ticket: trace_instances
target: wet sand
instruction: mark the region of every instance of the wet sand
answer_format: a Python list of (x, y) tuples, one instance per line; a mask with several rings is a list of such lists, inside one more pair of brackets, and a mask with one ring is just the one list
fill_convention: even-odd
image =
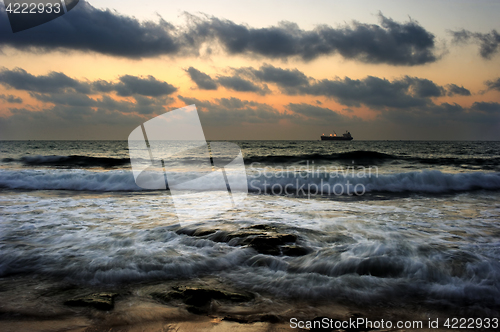
[[(279, 299), (266, 294), (250, 293), (236, 289), (221, 280), (211, 277), (189, 280), (177, 280), (129, 285), (123, 285), (118, 288), (106, 288), (82, 287), (47, 278), (21, 276), (0, 279), (0, 332), (37, 331), (111, 332), (184, 331), (306, 331), (310, 329), (290, 328), (290, 318), (307, 321), (327, 317), (332, 319), (345, 320), (363, 317), (373, 320), (420, 320), (426, 323), (430, 317), (434, 319), (439, 317), (442, 322), (448, 317), (464, 316), (461, 312), (431, 309), (416, 305), (397, 305), (389, 303), (378, 303), (370, 307), (360, 307), (333, 301), (309, 303), (292, 299)], [(93, 302), (77, 305), (69, 305), (70, 301), (92, 295), (113, 294), (113, 306), (105, 309), (97, 307)], [(407, 331), (413, 329), (359, 329), (349, 331)], [(181, 290), (195, 291), (195, 298), (183, 298)], [(450, 331), (442, 326), (438, 329), (428, 329), (424, 327), (418, 331)], [(329, 329), (313, 330), (309, 331), (338, 331)], [(227, 298), (216, 294), (229, 294)], [(252, 298), (245, 298), (246, 294), (250, 294)], [(208, 298), (199, 300), (209, 293)]]

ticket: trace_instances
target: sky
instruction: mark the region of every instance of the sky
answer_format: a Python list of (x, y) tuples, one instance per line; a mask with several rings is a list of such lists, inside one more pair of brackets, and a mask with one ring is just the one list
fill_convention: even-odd
[(0, 1), (0, 140), (30, 140), (45, 139), (126, 140), (133, 129), (158, 115), (187, 105), (196, 104), (207, 140), (318, 140), (321, 134), (351, 132), (355, 140), (500, 140), (500, 1), (494, 1), (259, 1), (148, 1), (115, 0), (81, 1), (66, 14), (45, 24), (23, 31), (12, 33), (4, 4)]

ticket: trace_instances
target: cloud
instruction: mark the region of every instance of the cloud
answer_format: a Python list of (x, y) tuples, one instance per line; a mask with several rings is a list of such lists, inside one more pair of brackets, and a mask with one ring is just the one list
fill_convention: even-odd
[(233, 68), (231, 69), (236, 77), (236, 75), (245, 77), (250, 80), (261, 83), (268, 83), (275, 84), (280, 89), (282, 93), (292, 95), (301, 94), (303, 89), (310, 86), (315, 80), (306, 76), (305, 74), (297, 69), (283, 69), (267, 64), (265, 64), (258, 69), (250, 67)]
[(471, 110), (472, 110), (488, 114), (494, 114), (498, 116), (500, 116), (500, 103), (494, 102), (476, 102), (471, 106)]
[(485, 83), (487, 86), (489, 91), (490, 90), (495, 90), (500, 91), (500, 77), (495, 80), (490, 81), (486, 81)]
[(90, 88), (87, 82), (83, 82), (73, 79), (62, 73), (52, 72), (46, 75), (35, 76), (20, 68), (16, 68), (13, 70), (9, 70), (3, 67), (0, 71), (0, 84), (19, 90), (31, 91), (35, 92), (46, 93), (64, 92), (70, 90), (77, 91), (83, 93), (90, 93)]
[[(94, 52), (114, 56), (133, 58), (153, 57), (165, 54), (179, 54), (182, 50), (182, 38), (176, 35), (174, 26), (162, 20), (158, 22), (147, 21), (141, 22), (132, 17), (127, 17), (110, 10), (101, 10), (94, 7), (85, 1), (80, 1), (76, 7), (65, 15), (45, 24), (21, 33), (13, 34), (6, 20), (0, 21), (0, 46), (9, 46), (23, 51), (46, 52), (57, 50), (70, 50), (86, 52)], [(6, 17), (5, 9), (0, 6), (0, 16)]]
[(124, 97), (138, 95), (154, 97), (158, 97), (168, 95), (177, 91), (177, 88), (166, 82), (158, 80), (154, 76), (141, 77), (126, 75), (119, 77), (118, 82), (111, 82), (100, 80), (92, 82), (71, 78), (62, 73), (52, 72), (46, 75), (35, 76), (20, 68), (9, 70), (4, 68), (0, 70), (0, 84), (10, 88), (37, 93), (50, 93), (54, 94), (61, 93), (65, 93), (71, 95), (75, 93), (85, 94), (102, 93), (108, 93), (114, 91), (120, 96)]
[(434, 104), (432, 98), (456, 95), (471, 95), (470, 91), (462, 86), (454, 84), (449, 84), (444, 87), (424, 78), (405, 76), (391, 80), (372, 76), (361, 79), (341, 78), (317, 80), (306, 75), (297, 69), (284, 69), (265, 64), (257, 69), (252, 67), (230, 68), (231, 76), (221, 76), (216, 80), (211, 81), (237, 91), (249, 91), (263, 94), (271, 91), (266, 84), (274, 84), (283, 94), (292, 95), (303, 95), (322, 96), (333, 99), (342, 105), (358, 107), (364, 105), (373, 109), (395, 108), (400, 109), (415, 107), (426, 107)]
[[(299, 58), (308, 62), (319, 57), (338, 54), (345, 58), (370, 63), (380, 63), (412, 66), (435, 62), (438, 58), (435, 53), (435, 36), (415, 21), (400, 23), (379, 14), (380, 24), (368, 24), (357, 22), (337, 28), (322, 24), (311, 30), (301, 30), (295, 22), (282, 22), (275, 26), (263, 28), (255, 28), (214, 17), (200, 17), (188, 15), (187, 26), (175, 26), (161, 19), (157, 22), (139, 20), (119, 14), (114, 11), (97, 9), (85, 1), (80, 1), (79, 5), (65, 15), (45, 24), (13, 35), (6, 20), (0, 21), (0, 48), (9, 47), (28, 52), (46, 52), (64, 50), (98, 53), (108, 55), (135, 59), (161, 56), (198, 55), (204, 45), (211, 47), (220, 45), (225, 52), (232, 55), (245, 55), (276, 59)], [(0, 7), (0, 15), (6, 16), (4, 9)]]
[[(35, 137), (48, 139), (69, 137), (76, 138), (86, 137), (90, 139), (123, 139), (134, 127), (147, 120), (154, 115), (161, 114), (166, 111), (165, 106), (172, 103), (174, 99), (168, 95), (178, 89), (151, 76), (141, 77), (126, 75), (113, 82), (78, 80), (57, 72), (36, 76), (18, 68), (11, 70), (5, 69), (0, 69), (0, 85), (13, 89), (27, 91), (30, 97), (44, 103), (42, 106), (38, 105), (28, 107), (8, 108), (9, 113), (0, 118), (0, 133), (6, 137), (15, 138), (25, 138), (27, 134)], [(0, 95), (0, 99), (23, 102), (11, 95)], [(110, 94), (114, 92), (120, 96), (128, 96), (134, 99), (120, 100)], [(107, 132), (99, 132), (93, 128), (105, 126)], [(117, 136), (116, 128), (121, 128), (121, 135)], [(95, 94), (100, 94), (96, 99)]]
[(334, 99), (340, 103), (347, 106), (354, 106), (358, 107), (362, 105), (377, 109), (389, 107), (394, 108), (422, 107), (431, 103), (430, 97), (438, 97), (444, 95), (444, 89), (429, 80), (406, 76), (402, 78), (391, 81), (373, 76), (369, 76), (363, 79), (353, 79), (346, 77), (343, 79), (338, 78), (334, 80), (325, 79), (313, 82), (307, 85), (298, 87), (294, 90), (295, 94), (307, 94), (317, 96), (325, 96)]
[(247, 54), (276, 59), (285, 59), (291, 57), (297, 57), (307, 61), (312, 60), (320, 56), (338, 54), (347, 59), (351, 59), (369, 63), (384, 63), (394, 65), (420, 65), (436, 61), (438, 57), (434, 54), (435, 48), (435, 36), (423, 28), (415, 21), (399, 23), (380, 14), (380, 25), (355, 22), (349, 26), (335, 28), (325, 25), (321, 25), (310, 31), (300, 29), (296, 23), (282, 21), (279, 25), (267, 28), (254, 28), (213, 17), (205, 18), (191, 17), (191, 39), (200, 41), (217, 40), (229, 54)]
[(19, 97), (17, 97), (13, 95), (10, 95), (0, 94), (0, 100), (3, 100), (9, 103), (21, 103), (24, 101)]
[(447, 87), (447, 95), (450, 96), (456, 95), (469, 96), (471, 95), (470, 91), (462, 86), (460, 88), (458, 85), (454, 84), (448, 84)]
[(178, 89), (172, 85), (162, 81), (157, 80), (156, 78), (150, 75), (146, 78), (127, 75), (119, 77), (120, 82), (116, 83), (101, 81), (96, 82), (93, 85), (94, 90), (101, 92), (105, 92), (116, 91), (118, 95), (123, 97), (137, 95), (156, 97), (172, 94), (174, 92)]
[(217, 80), (220, 85), (228, 89), (241, 92), (255, 92), (263, 95), (267, 94), (271, 92), (266, 86), (260, 87), (250, 81), (244, 79), (236, 75), (234, 76), (220, 76)]
[(271, 90), (264, 84), (257, 84), (240, 76), (241, 72), (235, 71), (234, 75), (230, 76), (219, 76), (214, 80), (208, 75), (192, 67), (190, 67), (187, 71), (191, 78), (193, 82), (197, 85), (199, 89), (206, 90), (217, 90), (220, 85), (227, 89), (236, 91), (241, 92), (254, 92), (263, 95), (271, 93)]
[[(334, 99), (345, 106), (358, 106), (365, 105), (372, 108), (394, 107), (399, 108), (422, 106), (432, 103), (430, 98), (445, 96), (446, 89), (427, 79), (407, 76), (391, 81), (373, 76), (355, 80), (348, 77), (343, 79), (337, 78), (333, 80), (329, 79), (317, 80), (307, 76), (302, 72), (296, 69), (282, 69), (266, 64), (257, 69), (250, 67), (245, 67), (233, 70), (237, 74), (248, 77), (255, 81), (275, 84), (284, 94), (293, 95), (304, 95), (323, 96)], [(465, 88), (459, 92), (465, 93)]]
[(478, 43), (480, 47), (480, 55), (485, 59), (491, 59), (495, 54), (499, 52), (500, 48), (500, 35), (495, 29), (488, 33), (484, 33), (472, 32), (465, 30), (461, 30), (459, 31), (451, 31), (453, 38), (454, 42), (459, 43), (464, 43), (472, 41)]
[(213, 80), (210, 76), (198, 70), (193, 67), (189, 67), (186, 71), (189, 75), (192, 81), (195, 82), (199, 89), (206, 90), (217, 90), (218, 86), (217, 87), (217, 82)]
[(195, 104), (199, 112), (202, 125), (215, 126), (213, 127), (232, 125), (239, 125), (242, 123), (251, 123), (255, 124), (264, 123), (276, 123), (283, 119), (294, 117), (287, 113), (281, 113), (271, 106), (265, 104), (252, 101), (242, 100), (235, 97), (215, 99), (214, 102), (179, 96), (177, 97), (187, 105)]

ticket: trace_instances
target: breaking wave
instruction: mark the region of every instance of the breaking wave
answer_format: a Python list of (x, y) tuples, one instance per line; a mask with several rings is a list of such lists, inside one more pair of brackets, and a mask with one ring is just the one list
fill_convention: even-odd
[[(337, 194), (342, 190), (345, 194), (353, 191), (357, 185), (363, 185), (365, 192), (401, 192), (442, 193), (458, 191), (484, 190), (500, 190), (500, 173), (471, 172), (454, 174), (437, 171), (419, 171), (417, 172), (410, 172), (378, 175), (374, 174), (360, 178), (355, 175), (348, 175), (332, 176), (327, 173), (309, 173), (306, 177), (304, 174), (294, 173), (285, 175), (279, 174), (254, 174), (248, 176), (248, 190), (255, 193), (287, 194), (277, 189), (286, 187), (292, 193)], [(64, 190), (87, 191), (141, 191), (145, 190), (136, 185), (132, 172), (123, 170), (115, 170), (98, 172), (86, 170), (66, 170), (56, 169), (50, 170), (44, 169), (42, 170), (0, 170), (0, 188), (36, 190)], [(219, 187), (207, 178), (202, 187), (192, 189), (209, 190)]]
[(25, 165), (32, 166), (50, 166), (73, 167), (101, 167), (108, 168), (126, 165), (130, 164), (130, 158), (119, 158), (97, 157), (75, 155), (65, 156), (51, 155), (45, 156), (39, 155), (37, 156), (24, 156), (18, 159), (8, 158), (1, 159), (4, 162), (19, 162)]

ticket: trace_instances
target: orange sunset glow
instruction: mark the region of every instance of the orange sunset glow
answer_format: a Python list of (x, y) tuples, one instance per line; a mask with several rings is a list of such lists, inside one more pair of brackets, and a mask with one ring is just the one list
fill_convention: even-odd
[[(499, 24), (494, 21), (479, 21), (476, 13), (461, 27), (459, 15), (469, 10), (467, 5), (454, 4), (458, 13), (438, 22), (436, 13), (429, 15), (402, 5), (397, 10), (381, 1), (378, 5), (362, 1), (337, 7), (330, 17), (302, 4), (259, 20), (255, 15), (259, 3), (248, 4), (248, 16), (239, 13), (230, 16), (222, 2), (207, 12), (190, 13), (179, 3), (173, 2), (171, 7), (147, 5), (134, 15), (133, 2), (124, 1), (112, 12), (108, 10), (118, 3), (104, 0), (98, 4), (84, 1), (67, 15), (37, 28), (12, 34), (7, 20), (1, 20), (0, 117), (0, 139), (123, 139), (139, 123), (164, 112), (193, 103), (210, 118), (224, 99), (243, 102), (240, 110), (229, 107), (223, 111), (239, 113), (230, 124), (218, 125), (216, 120), (206, 127), (208, 135), (218, 139), (317, 139), (319, 132), (349, 129), (360, 139), (418, 139), (422, 135), (430, 139), (498, 139), (500, 89), (498, 85), (500, 66), (497, 44), (493, 44), (487, 54), (481, 53), (481, 40), (494, 42)], [(116, 83), (125, 76), (137, 78), (140, 83), (150, 76), (155, 82), (169, 84), (173, 89), (154, 96), (147, 93), (107, 91), (76, 91), (66, 88), (50, 91), (27, 85), (29, 80), (57, 84), (54, 74), (90, 87), (100, 82)], [(81, 31), (79, 36), (71, 36), (62, 28), (66, 23), (91, 24), (98, 19), (106, 19), (118, 29), (121, 24), (130, 24), (137, 34), (156, 34), (157, 44), (140, 42), (135, 46), (121, 45), (120, 36), (107, 41), (105, 35), (91, 40), (92, 30)], [(241, 50), (233, 42), (231, 29), (244, 29), (253, 40)], [(246, 121), (245, 106), (252, 102), (250, 108), (261, 113), (260, 120)], [(299, 39), (316, 33), (323, 38), (307, 47), (307, 41), (293, 41), (292, 35)], [(163, 27), (153, 12), (173, 22), (172, 29)], [(378, 36), (369, 44), (360, 41), (364, 34)], [(211, 81), (208, 87), (197, 81), (196, 74)], [(45, 31), (54, 32), (53, 37), (36, 40)], [(208, 10), (203, 4), (193, 1), (188, 6)], [(140, 111), (140, 100), (155, 107)], [(210, 33), (205, 36), (195, 31), (202, 28)], [(168, 42), (176, 44), (170, 48), (158, 45)], [(73, 115), (82, 112), (86, 115), (76, 120)], [(447, 9), (440, 4), (435, 10), (443, 12)], [(68, 102), (68, 92), (72, 92), (73, 102)], [(94, 130), (95, 126), (106, 128), (104, 132)], [(408, 39), (394, 39), (398, 33)], [(41, 132), (37, 127), (53, 128)], [(269, 49), (262, 48), (263, 43), (269, 43)], [(93, 115), (100, 112), (105, 120)], [(318, 21), (310, 21), (315, 14)]]

